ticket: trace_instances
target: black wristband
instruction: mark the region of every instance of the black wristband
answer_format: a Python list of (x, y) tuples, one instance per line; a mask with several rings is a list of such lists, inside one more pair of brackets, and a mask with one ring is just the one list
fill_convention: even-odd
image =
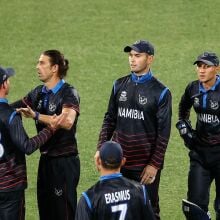
[(35, 114), (34, 120), (39, 120), (39, 117), (40, 113), (36, 111)]

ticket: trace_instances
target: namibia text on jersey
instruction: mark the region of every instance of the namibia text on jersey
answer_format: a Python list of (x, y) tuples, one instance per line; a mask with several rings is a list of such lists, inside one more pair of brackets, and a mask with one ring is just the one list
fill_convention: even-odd
[(106, 204), (113, 203), (121, 201), (130, 200), (130, 190), (123, 190), (121, 191), (120, 191), (112, 193), (108, 193), (104, 194), (105, 198)]
[(138, 109), (133, 109), (123, 108), (119, 107), (118, 110), (118, 116), (121, 117), (127, 118), (136, 119), (144, 120), (144, 116), (143, 111), (137, 110)]
[(208, 114), (204, 114), (200, 113), (202, 114), (198, 114), (198, 119), (203, 122), (206, 123), (219, 123), (220, 122), (218, 117), (217, 116), (217, 115)]

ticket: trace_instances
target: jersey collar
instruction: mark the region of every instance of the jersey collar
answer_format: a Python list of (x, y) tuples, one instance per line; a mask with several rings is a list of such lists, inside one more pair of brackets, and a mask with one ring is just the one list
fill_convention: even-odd
[(215, 91), (217, 86), (220, 84), (220, 77), (218, 74), (216, 77), (216, 81), (214, 85), (208, 90), (207, 90), (203, 87), (202, 83), (199, 83), (199, 92), (201, 93), (205, 93), (209, 91)]
[(140, 76), (137, 76), (133, 71), (131, 74), (131, 78), (133, 82), (138, 83), (144, 83), (152, 79), (152, 73), (150, 69), (149, 72), (144, 74)]
[(45, 87), (47, 86), (43, 86), (42, 91), (43, 93), (47, 93), (51, 91), (52, 91), (53, 94), (56, 94), (58, 92), (65, 82), (65, 80), (63, 79), (59, 81), (56, 85), (56, 86), (49, 90)]
[(0, 98), (0, 103), (8, 103), (8, 100), (5, 98)]
[(122, 177), (122, 174), (120, 173), (113, 173), (115, 174), (104, 175), (100, 177), (100, 181), (112, 179)]

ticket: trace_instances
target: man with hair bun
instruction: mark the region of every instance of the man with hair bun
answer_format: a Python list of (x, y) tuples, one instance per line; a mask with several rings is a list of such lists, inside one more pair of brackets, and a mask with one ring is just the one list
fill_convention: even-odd
[(68, 67), (69, 69), (68, 61), (60, 51), (56, 50), (48, 50), (43, 52), (40, 56), (36, 67), (39, 79), (44, 84), (38, 86), (27, 94), (23, 99), (12, 104), (13, 107), (18, 108), (17, 111), (21, 112), (24, 116), (34, 118), (37, 130), (39, 133), (44, 127), (49, 125), (54, 128), (59, 128), (48, 142), (46, 142), (40, 150), (41, 155), (39, 165), (38, 172), (37, 191), (39, 214), (40, 220), (61, 220), (74, 219), (77, 200), (77, 194), (76, 189), (78, 184), (80, 173), (80, 163), (78, 155), (76, 136), (75, 137), (76, 131), (77, 120), (80, 112), (79, 107), (80, 99), (78, 93), (75, 88), (64, 81), (64, 77), (67, 75)]
[(85, 192), (83, 192), (82, 196), (78, 204), (76, 214), (75, 220), (93, 220), (97, 219), (120, 220), (155, 220), (154, 216), (149, 200), (145, 185), (142, 185), (136, 181), (130, 180), (122, 176), (120, 172), (120, 168), (124, 164), (126, 160), (123, 156), (123, 152), (120, 144), (112, 141), (108, 141), (103, 143), (100, 149), (100, 153), (97, 158), (96, 166), (101, 175), (100, 180), (93, 186)]

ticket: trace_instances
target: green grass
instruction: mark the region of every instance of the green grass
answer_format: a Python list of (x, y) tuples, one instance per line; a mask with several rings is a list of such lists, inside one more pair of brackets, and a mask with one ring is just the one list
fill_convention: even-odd
[[(148, 39), (155, 45), (156, 49), (155, 61), (152, 67), (155, 76), (157, 77), (169, 87), (173, 95), (173, 123), (171, 137), (166, 155), (165, 166), (162, 175), (160, 190), (161, 215), (163, 220), (177, 220), (184, 219), (181, 210), (181, 199), (185, 198), (187, 187), (187, 180), (188, 164), (187, 151), (179, 137), (174, 125), (177, 120), (177, 110), (180, 97), (187, 83), (196, 78), (195, 70), (192, 64), (198, 54), (205, 50), (212, 50), (220, 54), (219, 40), (220, 30), (217, 23), (220, 19), (219, 4), (217, 0), (208, 1), (192, 0), (156, 0), (152, 1), (146, 0), (133, 1), (129, 0), (113, 0), (109, 1), (103, 0), (51, 0), (37, 1), (31, 0), (15, 1), (1, 0), (0, 5), (0, 55), (1, 53), (0, 64), (4, 66), (13, 66), (17, 72), (16, 76), (11, 81), (11, 93), (8, 100), (13, 101), (20, 98), (39, 83), (36, 75), (35, 66), (39, 55), (42, 51), (55, 48), (63, 51), (70, 62), (70, 69), (67, 81), (75, 85), (81, 95), (81, 114), (78, 126), (78, 138), (81, 161), (81, 178), (78, 190), (79, 194), (97, 180), (98, 175), (93, 164), (93, 157), (104, 113), (106, 109), (113, 81), (117, 78), (129, 72), (127, 55), (122, 52), (124, 46), (133, 42), (138, 39)], [(29, 187), (26, 193), (27, 220), (38, 220), (36, 200), (36, 176), (39, 154), (36, 153), (27, 158)], [(29, 134), (34, 136), (35, 132), (33, 123), (25, 120), (25, 125)], [(212, 195), (210, 207), (213, 214), (212, 203), (214, 194), (212, 189)]]

